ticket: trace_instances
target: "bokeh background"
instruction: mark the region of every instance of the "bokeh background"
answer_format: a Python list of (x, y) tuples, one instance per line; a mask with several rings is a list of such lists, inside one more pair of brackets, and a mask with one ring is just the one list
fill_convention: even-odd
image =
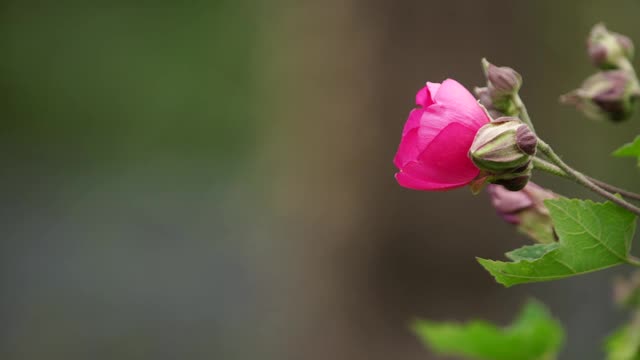
[[(640, 190), (633, 160), (610, 159), (609, 152), (638, 133), (640, 117), (619, 125), (590, 122), (570, 108), (558, 105), (558, 95), (577, 86), (592, 70), (585, 56), (584, 41), (591, 26), (599, 20), (640, 42), (639, 1), (434, 1), (328, 0), (322, 1), (250, 0), (160, 1), (2, 1), (0, 16), (0, 154), (1, 292), (0, 358), (7, 360), (56, 359), (386, 359), (442, 359), (421, 346), (407, 328), (414, 317), (457, 320), (484, 318), (506, 325), (529, 296), (543, 300), (565, 325), (569, 335), (561, 359), (602, 359), (601, 339), (626, 317), (612, 305), (610, 283), (613, 275), (630, 271), (624, 267), (562, 281), (504, 289), (475, 262), (474, 256), (497, 258), (528, 241), (496, 218), (485, 195), (473, 197), (467, 189), (444, 193), (411, 192), (396, 185), (392, 159), (416, 90), (425, 82), (453, 77), (470, 88), (483, 83), (479, 61), (484, 55), (497, 64), (514, 66), (525, 77), (523, 95), (540, 133), (575, 167), (634, 190)], [(535, 180), (567, 196), (590, 196), (567, 182), (536, 174)]]

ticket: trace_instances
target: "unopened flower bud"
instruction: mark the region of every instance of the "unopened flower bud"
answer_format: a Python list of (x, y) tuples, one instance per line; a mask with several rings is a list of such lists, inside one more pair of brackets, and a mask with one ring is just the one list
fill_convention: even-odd
[(528, 183), (531, 177), (532, 166), (530, 164), (521, 171), (510, 174), (501, 174), (493, 177), (489, 180), (494, 184), (501, 185), (507, 190), (512, 192), (516, 192), (523, 189)]
[(532, 157), (536, 153), (537, 138), (532, 132), (529, 127), (516, 118), (510, 117), (502, 117), (480, 128), (469, 151), (470, 158), (479, 169), (483, 170), (492, 175), (498, 175), (517, 174), (527, 169)]
[(484, 107), (489, 114), (491, 118), (496, 119), (505, 115), (499, 111), (494, 107), (493, 102), (490, 96), (488, 87), (477, 87), (473, 90), (478, 98), (478, 102)]
[(636, 100), (640, 97), (640, 89), (634, 75), (622, 70), (610, 70), (596, 73), (585, 80), (580, 88), (561, 96), (560, 101), (566, 104), (573, 105), (588, 117), (597, 120), (609, 119), (615, 122), (623, 121), (630, 117), (633, 112)]
[(490, 63), (485, 59), (483, 59), (483, 65), (485, 69), (487, 79), (489, 88), (492, 94), (497, 95), (514, 94), (519, 91), (522, 84), (522, 76), (512, 68), (504, 66), (500, 67)]
[(522, 190), (514, 192), (504, 188), (503, 186), (491, 184), (487, 188), (492, 203), (498, 214), (506, 221), (517, 226), (519, 230), (532, 238), (539, 243), (551, 243), (557, 240), (552, 221), (548, 211), (543, 202), (548, 199), (558, 198), (558, 195), (531, 182), (529, 182)]
[(624, 35), (609, 31), (603, 24), (597, 24), (592, 29), (589, 37), (587, 41), (587, 48), (589, 56), (594, 65), (602, 69), (615, 69), (620, 67), (620, 61), (627, 59), (632, 59), (634, 52), (634, 45), (630, 38)]
[(522, 84), (522, 76), (512, 68), (508, 67), (499, 67), (492, 64), (483, 58), (482, 64), (487, 80), (487, 87), (492, 104), (495, 109), (507, 115), (516, 115), (517, 109), (513, 101), (513, 95), (517, 94)]

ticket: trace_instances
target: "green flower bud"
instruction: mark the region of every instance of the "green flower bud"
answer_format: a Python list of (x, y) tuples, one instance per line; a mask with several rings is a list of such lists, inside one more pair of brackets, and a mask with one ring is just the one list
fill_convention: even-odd
[(574, 105), (579, 111), (583, 112), (586, 116), (595, 120), (603, 120), (607, 119), (618, 122), (628, 119), (632, 114), (635, 107), (636, 100), (640, 97), (640, 90), (637, 81), (633, 75), (623, 70), (610, 70), (596, 73), (585, 80), (580, 88), (561, 96), (560, 101), (565, 104)]
[(508, 67), (499, 67), (492, 64), (485, 59), (482, 59), (482, 64), (485, 75), (487, 79), (487, 83), (488, 95), (491, 100), (494, 109), (508, 115), (515, 115), (518, 111), (512, 97), (518, 92), (522, 84), (522, 76), (512, 68)]
[(587, 41), (587, 48), (590, 59), (596, 67), (603, 69), (613, 69), (620, 68), (620, 62), (625, 59), (630, 60), (633, 58), (634, 50), (633, 42), (626, 36), (607, 30), (604, 24), (597, 24), (592, 29), (589, 37)]
[(480, 128), (469, 151), (470, 158), (478, 168), (493, 176), (494, 180), (509, 180), (526, 175), (531, 159), (536, 152), (537, 138), (529, 127), (516, 118), (510, 117), (502, 117)]

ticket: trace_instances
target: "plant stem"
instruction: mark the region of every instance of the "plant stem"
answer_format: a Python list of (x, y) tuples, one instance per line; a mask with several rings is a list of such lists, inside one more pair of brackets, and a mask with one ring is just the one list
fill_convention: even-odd
[(526, 124), (527, 124), (533, 133), (535, 133), (535, 130), (532, 122), (530, 118), (527, 110), (526, 107), (523, 102), (518, 93), (516, 93), (513, 97), (513, 101), (517, 109), (519, 114), (519, 118)]
[(635, 193), (609, 184), (594, 178), (587, 176), (592, 182), (604, 189), (610, 192), (619, 194), (624, 197), (635, 200), (640, 200), (640, 194)]
[(535, 156), (532, 160), (535, 169), (538, 169), (546, 172), (550, 174), (568, 179), (573, 180), (573, 178), (561, 169), (555, 165), (543, 159)]
[(640, 267), (640, 259), (630, 254), (628, 254), (627, 259), (628, 264), (635, 266)]
[(640, 215), (640, 208), (637, 207), (621, 198), (615, 196), (594, 183), (588, 177), (572, 168), (563, 161), (552, 149), (549, 145), (542, 140), (538, 138), (538, 149), (552, 162), (579, 184), (605, 198), (637, 215)]
[[(635, 200), (640, 200), (640, 194), (635, 193), (609, 184), (602, 181), (586, 175), (585, 176), (595, 184), (609, 192), (617, 193), (624, 197)], [(537, 157), (534, 157), (533, 161), (534, 167), (541, 170), (551, 174), (568, 179), (573, 180), (573, 178), (558, 167), (547, 161)]]

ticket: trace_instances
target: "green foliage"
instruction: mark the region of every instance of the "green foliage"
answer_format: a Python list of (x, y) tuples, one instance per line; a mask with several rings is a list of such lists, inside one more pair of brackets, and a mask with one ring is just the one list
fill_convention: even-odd
[(535, 301), (529, 301), (516, 320), (510, 326), (502, 328), (483, 321), (472, 321), (466, 324), (446, 323), (439, 323), (428, 321), (418, 321), (414, 326), (414, 331), (422, 341), (434, 351), (441, 354), (464, 356), (471, 359), (490, 360), (548, 360), (555, 359), (556, 354), (562, 343), (564, 336), (563, 330), (559, 322), (552, 318), (547, 309), (541, 304)]
[(527, 246), (508, 253), (507, 257), (513, 262), (496, 261), (478, 258), (479, 263), (493, 275), (498, 282), (508, 287), (518, 284), (554, 280), (596, 271), (620, 264), (630, 262), (629, 252), (636, 224), (636, 216), (628, 211), (610, 202), (597, 203), (587, 200), (556, 199), (544, 201), (549, 211), (560, 242), (551, 244)]
[(630, 143), (626, 144), (614, 151), (612, 155), (618, 157), (632, 157), (637, 158), (639, 167), (640, 165), (640, 136), (638, 136)]
[(541, 257), (547, 253), (556, 249), (559, 247), (559, 243), (552, 243), (550, 244), (540, 244), (525, 246), (507, 253), (505, 255), (513, 261), (528, 260), (535, 260)]
[(640, 326), (637, 322), (622, 327), (607, 338), (605, 345), (605, 349), (607, 353), (607, 360), (640, 360)]

